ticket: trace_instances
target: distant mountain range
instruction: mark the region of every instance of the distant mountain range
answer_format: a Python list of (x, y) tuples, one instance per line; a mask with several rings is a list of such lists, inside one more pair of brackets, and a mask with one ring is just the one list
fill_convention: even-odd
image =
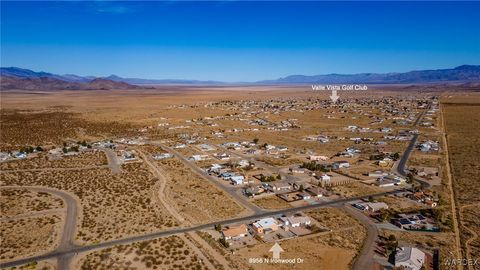
[(154, 79), (128, 78), (123, 78), (115, 75), (111, 75), (107, 77), (84, 76), (80, 76), (72, 74), (61, 75), (45, 72), (37, 72), (27, 69), (20, 68), (16, 67), (2, 67), (0, 70), (0, 76), (7, 76), (19, 79), (33, 79), (46, 78), (60, 80), (65, 82), (76, 83), (88, 83), (95, 79), (102, 79), (111, 81), (137, 85), (173, 84), (206, 85), (224, 84), (223, 82), (215, 81), (185, 80), (169, 79), (164, 79), (160, 80)]
[[(61, 75), (45, 72), (36, 72), (28, 69), (24, 69), (16, 67), (5, 67), (0, 69), (1, 85), (1, 89), (49, 90), (68, 89), (129, 89), (138, 88), (138, 85), (160, 85), (173, 84), (196, 85), (221, 85), (232, 84), (216, 81), (185, 80), (165, 79), (159, 80), (155, 79), (123, 78), (115, 75), (111, 75), (107, 77), (81, 76), (70, 74)], [(333, 74), (308, 76), (304, 75), (293, 75), (273, 80), (266, 80), (254, 82), (239, 83), (239, 84), (262, 85), (324, 84), (328, 83), (335, 84), (357, 83), (376, 84), (408, 84), (431, 83), (458, 82), (480, 82), (480, 65), (464, 65), (451, 69), (425, 70), (413, 71), (402, 73), (370, 73), (348, 74)]]
[(31, 70), (12, 67), (7, 68), (0, 68), (0, 85), (2, 90), (10, 90), (14, 89), (27, 90), (99, 90), (122, 89), (130, 89), (141, 88), (138, 86), (129, 84), (125, 82), (115, 81), (103, 78), (97, 78), (93, 76), (84, 77), (70, 74), (64, 75), (60, 75), (44, 72), (36, 72)]
[(22, 90), (100, 90), (123, 89), (132, 89), (141, 88), (141, 87), (122, 82), (117, 82), (100, 78), (96, 78), (88, 82), (71, 82), (50, 77), (22, 78), (1, 75), (0, 80), (0, 85), (2, 90), (11, 90), (15, 89)]
[(333, 74), (308, 76), (302, 75), (293, 75), (274, 80), (259, 81), (258, 84), (304, 84), (327, 83), (337, 84), (356, 83), (381, 84), (398, 84), (421, 83), (455, 82), (476, 82), (480, 81), (480, 65), (464, 65), (451, 69), (423, 70), (406, 72), (404, 73), (374, 73), (344, 74)]

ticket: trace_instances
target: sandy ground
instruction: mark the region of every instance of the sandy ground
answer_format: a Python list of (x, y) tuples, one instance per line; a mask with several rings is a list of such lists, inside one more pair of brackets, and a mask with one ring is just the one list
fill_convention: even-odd
[(55, 247), (60, 237), (60, 233), (63, 223), (63, 214), (46, 214), (39, 217), (27, 217), (16, 219), (11, 219), (7, 221), (1, 221), (0, 240), (1, 238), (0, 253), (0, 261), (4, 261), (41, 254), (47, 251), (52, 251)]
[(153, 240), (118, 246), (88, 253), (81, 256), (73, 263), (74, 269), (200, 269), (212, 269), (212, 264), (199, 255), (178, 236), (174, 236), (166, 238)]
[(23, 189), (2, 189), (0, 192), (0, 202), (1, 208), (0, 215), (0, 219), (5, 219), (13, 217), (20, 215), (30, 214), (36, 212), (50, 210), (64, 207), (62, 199), (54, 196), (48, 193), (32, 191)]
[[(79, 197), (82, 210), (78, 229), (77, 240), (84, 243), (88, 243), (113, 239), (176, 226), (175, 221), (162, 209), (161, 205), (157, 205), (152, 202), (150, 189), (155, 188), (156, 181), (146, 166), (142, 163), (131, 163), (122, 165), (122, 174), (113, 175), (108, 168), (67, 171), (17, 172), (7, 172), (0, 174), (1, 180), (7, 185), (41, 185), (69, 191)], [(136, 219), (131, 219), (132, 214)]]

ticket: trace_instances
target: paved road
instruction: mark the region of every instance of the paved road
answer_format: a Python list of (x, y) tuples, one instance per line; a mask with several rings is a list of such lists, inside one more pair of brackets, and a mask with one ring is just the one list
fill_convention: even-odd
[(255, 213), (261, 213), (266, 212), (256, 205), (249, 201), (246, 197), (241, 195), (237, 193), (237, 189), (232, 186), (231, 187), (223, 185), (222, 183), (219, 183), (219, 178), (214, 177), (208, 174), (200, 168), (193, 162), (189, 160), (182, 155), (178, 152), (171, 148), (162, 144), (151, 142), (160, 146), (169, 152), (174, 155), (179, 159), (192, 170), (204, 178), (208, 180), (217, 187), (223, 190), (233, 198), (247, 209)]
[(376, 225), (370, 218), (366, 216), (361, 212), (353, 208), (349, 205), (346, 205), (341, 208), (359, 221), (364, 225), (367, 230), (367, 236), (364, 242), (363, 247), (353, 265), (352, 269), (357, 270), (374, 269), (373, 265), (374, 261), (373, 259), (374, 253), (374, 249), (376, 241), (378, 241), (378, 229)]
[[(397, 164), (393, 167), (393, 171), (398, 174), (405, 177), (407, 176), (407, 172), (405, 171), (405, 167), (409, 157), (415, 146), (418, 138), (418, 134), (414, 134), (403, 154)], [(413, 127), (417, 126), (417, 125), (423, 117), (426, 112), (427, 111), (431, 108), (430, 104), (427, 109), (422, 112), (417, 118), (413, 125), (411, 126)], [(426, 181), (425, 181), (421, 179), (415, 178), (413, 179), (422, 185), (422, 187), (427, 188), (431, 187), (431, 184)]]
[[(53, 253), (58, 253), (59, 255), (53, 257), (58, 257), (58, 269), (68, 269), (68, 265), (72, 255), (66, 251), (68, 251), (78, 247), (73, 242), (75, 234), (76, 229), (77, 207), (77, 202), (74, 197), (67, 192), (45, 187), (31, 186), (5, 186), (1, 189), (7, 188), (24, 189), (33, 190), (33, 191), (50, 193), (62, 198), (66, 205), (66, 210), (65, 221), (61, 235), (61, 238), (58, 246)], [(0, 268), (9, 267), (2, 264), (0, 264)]]
[[(346, 206), (345, 210), (351, 214), (356, 219), (364, 224), (367, 229), (367, 238), (365, 241), (359, 256), (358, 256), (353, 265), (353, 269), (356, 270), (371, 269), (374, 262), (373, 258), (375, 241), (379, 240), (378, 239), (378, 228), (372, 220), (371, 220), (362, 213)], [(415, 146), (416, 142), (418, 138), (418, 134), (414, 134), (407, 147), (401, 157), (399, 161), (393, 166), (392, 170), (393, 172), (405, 177), (407, 174), (405, 170), (405, 167), (409, 157)], [(411, 127), (415, 127), (421, 120), (426, 112), (430, 109), (431, 105), (429, 105), (427, 109), (421, 112)], [(430, 187), (429, 183), (420, 179), (415, 178), (414, 180), (420, 183), (424, 187)]]
[[(73, 246), (65, 250), (58, 250), (46, 254), (4, 263), (0, 264), (0, 268), (3, 268), (17, 266), (31, 262), (60, 257), (61, 258), (68, 258), (76, 253), (100, 249), (122, 244), (128, 244), (134, 242), (143, 241), (191, 232), (213, 228), (215, 224), (227, 225), (242, 222), (247, 222), (271, 216), (285, 214), (292, 214), (297, 212), (311, 210), (317, 208), (334, 206), (370, 197), (379, 197), (403, 192), (406, 191), (403, 188), (374, 194), (341, 199), (332, 201), (280, 210), (255, 214), (248, 216), (240, 217), (214, 222), (188, 227), (178, 228), (170, 230), (155, 232), (137, 236), (114, 240), (86, 246)], [(58, 268), (62, 270), (66, 268)]]

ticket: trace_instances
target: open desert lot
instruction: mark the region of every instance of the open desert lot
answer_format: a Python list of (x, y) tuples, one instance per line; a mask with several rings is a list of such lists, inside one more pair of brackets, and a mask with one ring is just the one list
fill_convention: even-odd
[(31, 191), (32, 190), (9, 188), (0, 190), (0, 196), (1, 212), (0, 218), (5, 219), (25, 214), (58, 209), (64, 207), (64, 203), (61, 198), (59, 198), (49, 193), (45, 192)]
[(478, 135), (480, 131), (480, 102), (478, 99), (478, 95), (474, 96), (445, 97), (442, 104), (446, 135), (448, 146), (450, 165), (456, 203), (457, 216), (459, 219), (463, 255), (468, 258), (478, 258), (480, 255), (480, 241), (478, 237), (479, 229), (477, 225), (479, 215), (480, 199), (478, 195), (480, 192), (480, 165), (477, 158), (480, 154), (480, 138)]
[(197, 270), (204, 269), (209, 269), (210, 262), (205, 262), (203, 255), (199, 256), (194, 249), (186, 244), (182, 239), (176, 236), (166, 238), (136, 243), (128, 245), (122, 245), (93, 252), (81, 257), (74, 263), (78, 269), (180, 269), (193, 269)]
[(62, 214), (46, 214), (37, 217), (23, 217), (12, 219), (2, 219), (0, 223), (2, 228), (0, 231), (0, 237), (2, 241), (0, 249), (0, 262), (41, 254), (47, 251), (53, 251), (60, 237), (62, 221)]
[[(80, 208), (80, 216), (77, 229), (78, 233), (76, 239), (82, 243), (90, 243), (138, 234), (154, 230), (176, 226), (175, 222), (160, 205), (154, 204), (155, 188), (156, 180), (144, 163), (130, 163), (122, 166), (122, 173), (118, 175), (113, 175), (108, 168), (77, 170), (73, 171), (5, 172), (0, 175), (1, 181), (6, 185), (32, 185), (49, 187), (70, 192), (77, 197)], [(136, 219), (127, 218), (135, 213)]]

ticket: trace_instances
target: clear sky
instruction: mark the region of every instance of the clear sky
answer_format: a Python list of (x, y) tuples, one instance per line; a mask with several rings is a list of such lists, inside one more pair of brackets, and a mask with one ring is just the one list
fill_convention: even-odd
[(423, 69), (449, 68), (464, 64), (480, 64), (480, 2), (249, 2), (114, 2), (104, 1), (82, 2), (19, 2), (1, 1), (1, 66), (15, 66), (54, 73), (105, 76), (114, 74), (125, 77), (136, 77), (156, 79), (189, 79), (235, 81), (250, 81), (276, 78), (294, 74), (311, 75), (333, 73), (389, 72)]

